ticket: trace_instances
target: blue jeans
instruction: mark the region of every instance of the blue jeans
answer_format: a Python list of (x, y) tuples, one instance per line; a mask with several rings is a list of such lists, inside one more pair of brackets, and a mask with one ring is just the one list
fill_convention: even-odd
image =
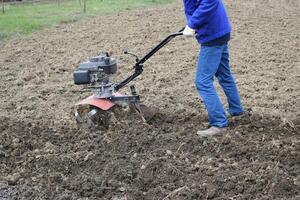
[(235, 81), (230, 69), (229, 62), (229, 53), (227, 44), (223, 45), (217, 46), (201, 46), (201, 47), (198, 59), (198, 66), (195, 79), (196, 88), (204, 103), (208, 114), (209, 122), (211, 126), (222, 127), (227, 127), (227, 119), (225, 111), (214, 86), (214, 76), (217, 76), (218, 81), (226, 95), (229, 107), (228, 111), (230, 115), (234, 116), (242, 114), (243, 110)]

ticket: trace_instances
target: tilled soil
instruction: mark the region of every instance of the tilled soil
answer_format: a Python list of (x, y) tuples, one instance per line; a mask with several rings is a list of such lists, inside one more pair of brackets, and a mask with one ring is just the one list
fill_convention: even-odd
[(206, 110), (196, 92), (193, 81), (198, 51), (198, 44), (191, 39), (177, 38), (146, 63), (144, 73), (135, 83), (144, 104), (157, 107), (159, 111), (148, 124), (143, 123), (136, 113), (124, 115), (106, 131), (102, 130), (89, 131), (76, 127), (73, 115), (74, 104), (89, 94), (78, 93), (79, 87), (73, 85), (72, 73), (79, 63), (100, 52), (110, 51), (119, 60), (119, 70), (115, 77), (116, 81), (121, 80), (131, 74), (133, 59), (122, 54), (122, 49), (126, 48), (141, 56), (171, 32), (178, 30), (185, 24), (181, 1), (163, 7), (124, 12), (109, 16), (96, 17), (87, 21), (58, 25), (53, 28), (34, 33), (30, 36), (11, 40), (1, 45), (0, 54), (1, 73), (0, 78), (1, 99), (0, 118), (0, 199), (110, 199), (114, 200), (153, 199), (300, 199), (300, 48), (299, 1), (281, 0), (268, 1), (258, 0), (226, 0), (225, 3), (232, 22), (233, 30), (233, 37), (230, 43), (231, 53), (231, 65), (237, 81), (243, 103), (247, 110), (246, 115), (240, 119), (230, 118), (228, 131), (225, 135), (208, 138), (199, 138), (194, 132), (207, 126)]

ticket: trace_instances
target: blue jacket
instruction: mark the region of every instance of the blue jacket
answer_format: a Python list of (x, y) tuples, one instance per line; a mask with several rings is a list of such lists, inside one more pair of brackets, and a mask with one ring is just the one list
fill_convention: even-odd
[(199, 43), (206, 43), (212, 41), (225, 35), (231, 33), (231, 28), (229, 20), (224, 6), (221, 0), (183, 0), (184, 4), (184, 8), (187, 21), (189, 27), (196, 30), (197, 34), (196, 37)]

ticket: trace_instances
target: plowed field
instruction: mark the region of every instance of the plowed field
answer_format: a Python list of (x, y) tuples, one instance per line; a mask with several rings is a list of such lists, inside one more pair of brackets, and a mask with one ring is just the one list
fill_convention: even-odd
[(136, 86), (144, 105), (159, 107), (159, 113), (145, 126), (138, 117), (125, 116), (106, 131), (86, 131), (77, 127), (73, 115), (74, 104), (89, 94), (78, 93), (79, 87), (73, 84), (72, 73), (82, 61), (101, 52), (110, 51), (118, 59), (119, 69), (114, 80), (118, 81), (128, 76), (132, 69), (133, 58), (121, 54), (124, 47), (141, 56), (170, 33), (176, 31), (185, 25), (181, 1), (170, 5), (136, 11), (123, 12), (108, 16), (96, 17), (85, 21), (61, 25), (2, 43), (0, 51), (0, 98), (0, 200), (13, 199), (110, 199), (114, 200), (167, 199), (187, 200), (200, 199), (300, 199), (300, 46), (299, 1), (281, 0), (225, 0), (233, 28), (233, 34), (230, 42), (232, 70), (237, 81), (243, 103), (249, 112), (240, 120), (229, 119), (229, 128), (225, 135), (208, 138), (200, 138), (195, 134), (198, 130), (207, 126), (207, 115), (194, 86), (194, 76), (199, 45), (193, 39), (177, 38), (145, 64), (145, 70), (142, 76), (137, 79)]

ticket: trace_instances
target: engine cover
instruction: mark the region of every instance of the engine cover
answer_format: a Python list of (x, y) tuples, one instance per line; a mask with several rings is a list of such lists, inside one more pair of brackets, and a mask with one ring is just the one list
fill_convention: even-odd
[(97, 82), (103, 82), (103, 80), (107, 80), (107, 77), (117, 72), (117, 64), (116, 59), (115, 59), (111, 57), (107, 54), (103, 54), (96, 57), (91, 58), (87, 61), (83, 63), (81, 63), (78, 69), (74, 71), (73, 75), (74, 81), (74, 83), (78, 85), (85, 84), (91, 84)]

